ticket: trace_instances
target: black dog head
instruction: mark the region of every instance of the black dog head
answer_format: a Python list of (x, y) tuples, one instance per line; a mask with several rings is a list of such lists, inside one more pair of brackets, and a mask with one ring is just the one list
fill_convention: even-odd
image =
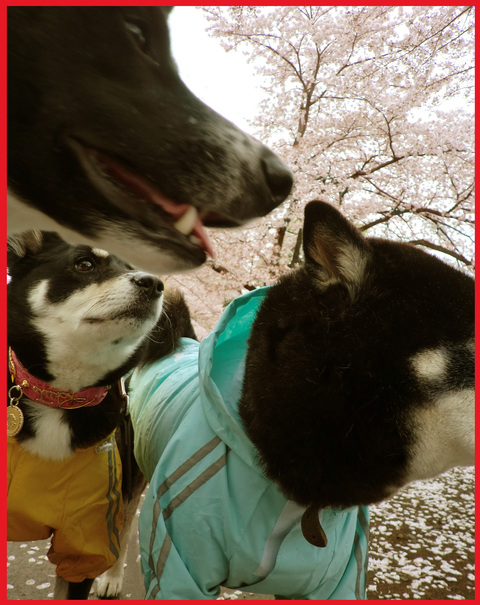
[[(107, 250), (148, 271), (163, 273), (189, 269), (202, 264), (211, 248), (203, 226), (236, 226), (254, 217), (266, 215), (286, 198), (292, 185), (292, 174), (276, 155), (202, 103), (181, 81), (169, 49), (168, 8), (135, 6), (89, 7), (43, 7), (8, 7), (8, 134), (9, 230), (36, 228), (57, 232), (69, 242), (81, 242)], [(212, 78), (208, 65), (204, 66), (206, 75)]]
[(56, 233), (31, 231), (8, 239), (7, 255), (8, 269), (11, 279), (7, 289), (7, 324), (8, 342), (24, 365), (38, 378), (66, 390), (76, 391), (96, 384), (105, 384), (117, 379), (133, 366), (138, 357), (138, 350), (161, 317), (164, 287), (160, 279), (153, 275), (137, 271), (120, 259), (100, 249), (83, 245), (72, 246), (63, 241)]
[(374, 503), (389, 496), (409, 481), (433, 476), (454, 466), (473, 464), (474, 432), (474, 280), (413, 246), (376, 239), (366, 239), (338, 211), (323, 202), (312, 202), (306, 207), (304, 235), (305, 265), (271, 288), (257, 316), (250, 338), (240, 412), (247, 432), (257, 448), (267, 476), (278, 483), (287, 496), (303, 504), (324, 507)]

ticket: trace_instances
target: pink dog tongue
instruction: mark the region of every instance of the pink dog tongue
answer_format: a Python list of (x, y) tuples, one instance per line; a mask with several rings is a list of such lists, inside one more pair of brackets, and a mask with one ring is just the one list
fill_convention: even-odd
[[(159, 206), (175, 220), (173, 226), (180, 232), (187, 237), (194, 235), (197, 238), (205, 251), (213, 259), (215, 255), (213, 248), (197, 210), (192, 205), (176, 203), (168, 199), (147, 180), (131, 172), (115, 160), (102, 154), (97, 154), (97, 158), (101, 161), (113, 177), (120, 181), (127, 187), (134, 190), (140, 194), (139, 202), (142, 202), (142, 198)], [(190, 211), (189, 218), (181, 228), (176, 227), (177, 223), (181, 223), (181, 219)]]
[[(176, 219), (174, 223), (174, 227), (183, 234), (188, 236), (188, 233), (197, 237), (200, 241), (206, 253), (213, 259), (215, 255), (213, 248), (206, 232), (205, 228), (196, 208), (188, 204), (178, 204), (171, 201), (166, 198), (153, 188), (149, 192), (149, 198), (171, 216)], [(176, 227), (187, 214), (189, 213), (188, 227)], [(193, 220), (193, 225), (191, 224)]]
[(215, 253), (212, 245), (209, 239), (204, 226), (200, 218), (197, 213), (197, 219), (194, 225), (192, 233), (199, 238), (206, 253), (213, 259), (215, 259)]

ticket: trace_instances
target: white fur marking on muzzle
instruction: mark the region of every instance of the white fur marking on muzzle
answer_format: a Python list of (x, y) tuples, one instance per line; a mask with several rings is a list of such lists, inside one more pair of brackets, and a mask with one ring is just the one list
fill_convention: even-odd
[(440, 394), (429, 404), (414, 411), (412, 419), (412, 425), (415, 436), (415, 442), (411, 451), (411, 458), (408, 471), (408, 481), (431, 478), (456, 466), (467, 466), (474, 465), (475, 459), (475, 431), (474, 427), (475, 407), (475, 396), (474, 389), (462, 389)]

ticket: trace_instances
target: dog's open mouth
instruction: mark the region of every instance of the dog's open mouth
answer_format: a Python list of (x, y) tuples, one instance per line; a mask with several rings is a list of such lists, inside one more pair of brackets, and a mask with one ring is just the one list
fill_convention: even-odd
[(104, 153), (86, 147), (71, 139), (71, 144), (88, 176), (97, 189), (114, 204), (128, 213), (150, 230), (163, 230), (170, 228), (172, 237), (184, 239), (184, 244), (202, 249), (206, 254), (213, 258), (214, 254), (213, 248), (205, 229), (204, 220), (208, 220), (212, 223), (225, 224), (229, 221), (220, 216), (205, 210), (199, 212), (196, 207), (190, 204), (175, 202), (169, 199), (150, 181), (125, 165), (125, 163)]

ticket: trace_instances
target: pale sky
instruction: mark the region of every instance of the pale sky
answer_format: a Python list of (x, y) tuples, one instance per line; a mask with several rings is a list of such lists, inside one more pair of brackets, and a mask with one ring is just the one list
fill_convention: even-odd
[(247, 132), (253, 132), (247, 121), (256, 114), (256, 107), (262, 95), (258, 77), (255, 77), (253, 68), (246, 60), (241, 52), (231, 51), (227, 53), (221, 46), (219, 40), (208, 35), (205, 29), (210, 25), (198, 8), (187, 6), (178, 6), (170, 13), (169, 22), (173, 54), (177, 62), (182, 79), (192, 91), (209, 106)]
[[(206, 29), (210, 25), (199, 8), (191, 6), (176, 6), (170, 15), (169, 20), (173, 53), (178, 65), (182, 78), (187, 85), (201, 100), (245, 131), (252, 134), (252, 129), (247, 122), (256, 115), (258, 104), (264, 94), (261, 88), (261, 80), (256, 76), (252, 65), (248, 64), (241, 51), (231, 51), (227, 53), (221, 46), (219, 40), (207, 34)], [(474, 111), (473, 104), (467, 104), (460, 98), (445, 100), (443, 104), (445, 109), (457, 106)], [(426, 109), (418, 109), (411, 114), (426, 117), (428, 113)]]

